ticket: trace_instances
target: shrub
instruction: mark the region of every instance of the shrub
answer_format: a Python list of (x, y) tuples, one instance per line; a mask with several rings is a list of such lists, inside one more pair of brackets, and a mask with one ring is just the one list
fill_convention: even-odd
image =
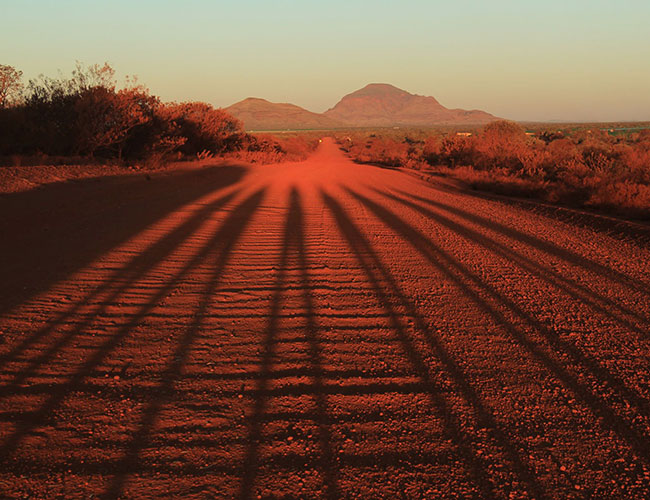
[(400, 141), (396, 132), (350, 134), (339, 138), (339, 143), (357, 161), (404, 166), (427, 165), (440, 175), (453, 175), (472, 187), (507, 194), (532, 197), (579, 206), (597, 207), (634, 216), (650, 217), (650, 128), (633, 135), (616, 137), (599, 130), (543, 131), (536, 137), (529, 137), (519, 125), (504, 120), (486, 125), (478, 135), (457, 135), (454, 131), (430, 133), (421, 140), (412, 140), (412, 131)]
[(21, 80), (22, 76), (22, 71), (17, 70), (11, 66), (7, 65), (0, 65), (0, 109), (8, 107), (17, 103), (20, 99), (22, 95), (23, 85)]
[(178, 150), (186, 156), (194, 156), (204, 151), (208, 151), (214, 154), (218, 154), (227, 151), (241, 148), (243, 141), (243, 127), (242, 123), (221, 109), (214, 109), (210, 104), (199, 102), (187, 102), (178, 104), (174, 103), (165, 105), (159, 109), (158, 114), (162, 119), (171, 123), (175, 133), (186, 139)]
[(440, 163), (444, 164), (452, 168), (459, 166), (466, 166), (477, 164), (478, 154), (476, 143), (476, 138), (472, 136), (468, 137), (452, 135), (444, 138), (441, 143), (439, 159)]
[[(118, 91), (101, 86), (97, 86), (86, 90), (81, 93), (75, 103), (77, 130), (78, 152), (92, 156), (99, 151), (115, 151), (119, 160), (122, 158), (123, 152), (135, 129), (139, 127), (144, 128), (152, 126), (156, 110), (159, 105), (158, 99), (150, 95), (147, 89), (141, 86), (122, 89)], [(140, 152), (147, 148), (143, 145), (139, 146)], [(132, 153), (135, 149), (132, 144), (130, 149)]]
[(241, 123), (227, 113), (208, 104), (196, 102), (164, 105), (143, 86), (130, 79), (123, 88), (118, 88), (113, 68), (107, 64), (85, 67), (79, 63), (70, 77), (49, 78), (42, 76), (29, 82), (23, 101), (0, 109), (0, 155), (44, 155), (70, 158), (77, 156), (125, 159), (145, 159), (150, 157), (159, 162), (172, 153), (193, 157), (204, 150), (216, 154), (240, 148), (244, 135)]
[(525, 171), (524, 157), (531, 156), (528, 154), (527, 137), (523, 129), (517, 124), (507, 121), (496, 121), (485, 126), (477, 143), (477, 150), (479, 154), (477, 164), (481, 168), (487, 169), (496, 167), (505, 168), (512, 172)]

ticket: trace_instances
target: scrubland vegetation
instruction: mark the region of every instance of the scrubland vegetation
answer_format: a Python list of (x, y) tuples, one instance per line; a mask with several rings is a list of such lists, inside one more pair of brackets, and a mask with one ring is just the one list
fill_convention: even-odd
[(276, 134), (264, 133), (251, 133), (247, 134), (248, 140), (247, 146), (225, 156), (251, 163), (271, 164), (286, 161), (300, 161), (306, 159), (318, 146), (319, 140), (322, 136), (322, 132), (285, 132)]
[[(0, 66), (0, 166), (76, 164), (104, 164), (155, 167), (174, 161), (222, 159), (264, 164), (304, 160), (316, 147), (321, 133), (312, 132), (267, 134), (246, 133), (241, 122), (223, 110), (202, 102), (164, 102), (131, 77), (120, 87), (109, 64), (85, 66), (79, 64), (70, 76), (54, 78), (42, 76), (23, 84), (21, 72), (10, 66)], [(616, 133), (599, 125), (561, 128), (537, 127), (531, 132), (512, 122), (498, 121), (483, 127), (458, 129), (452, 127), (424, 130), (395, 129), (339, 131), (335, 138), (355, 161), (390, 167), (404, 167), (456, 178), (475, 188), (503, 194), (531, 197), (554, 203), (601, 209), (628, 216), (650, 218), (650, 127)]]
[(9, 66), (0, 66), (0, 165), (19, 165), (100, 163), (133, 164), (155, 166), (170, 160), (226, 158), (265, 163), (287, 160), (303, 159), (315, 146), (313, 140), (297, 136), (289, 137), (255, 136), (244, 132), (242, 123), (224, 111), (202, 102), (165, 103), (136, 80), (128, 78), (123, 86), (118, 86), (113, 68), (107, 64), (86, 67), (79, 64), (70, 77), (53, 78), (42, 76), (23, 85), (21, 72)]
[(337, 135), (337, 140), (355, 161), (390, 167), (405, 167), (459, 179), (474, 188), (504, 194), (529, 197), (551, 202), (580, 207), (592, 207), (633, 217), (650, 218), (650, 129), (618, 134), (596, 127), (575, 127), (562, 130), (543, 128), (527, 133), (519, 124), (500, 120), (463, 135), (453, 129), (433, 131), (416, 130), (402, 131), (397, 130), (346, 132)]

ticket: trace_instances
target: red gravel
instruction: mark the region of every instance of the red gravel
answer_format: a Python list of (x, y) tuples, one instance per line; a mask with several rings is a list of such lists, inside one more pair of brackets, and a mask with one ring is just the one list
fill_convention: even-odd
[(649, 498), (650, 486), (650, 250), (646, 240), (579, 221), (436, 187), (401, 172), (353, 164), (328, 139), (307, 162), (261, 167), (219, 167), (180, 172), (57, 183), (0, 197), (0, 275), (0, 497), (17, 498), (318, 498)]

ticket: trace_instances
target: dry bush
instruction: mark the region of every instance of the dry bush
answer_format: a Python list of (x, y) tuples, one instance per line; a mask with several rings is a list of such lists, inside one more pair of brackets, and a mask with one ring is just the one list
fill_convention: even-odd
[(627, 181), (611, 183), (604, 181), (595, 184), (585, 205), (612, 210), (623, 214), (637, 217), (650, 218), (650, 186), (642, 184)]
[(318, 146), (320, 137), (320, 133), (302, 132), (295, 133), (286, 133), (269, 136), (271, 140), (278, 145), (281, 152), (287, 161), (300, 161), (304, 160), (312, 154)]
[(387, 167), (403, 167), (418, 168), (424, 163), (423, 154), (424, 140), (401, 134), (381, 134), (357, 132), (338, 134), (335, 138), (342, 148), (357, 162)]
[(314, 133), (268, 134), (258, 134), (247, 134), (238, 149), (226, 155), (228, 158), (258, 164), (273, 164), (285, 161), (303, 161), (315, 150), (319, 143), (320, 135)]
[(24, 85), (22, 82), (22, 71), (17, 70), (11, 66), (7, 65), (0, 65), (0, 109), (14, 105), (21, 100)]
[(476, 137), (469, 137), (452, 135), (445, 137), (442, 141), (439, 159), (440, 163), (448, 166), (452, 168), (459, 166), (475, 165), (478, 157), (478, 152), (476, 146)]
[(135, 160), (158, 165), (170, 157), (193, 157), (203, 151), (220, 154), (241, 148), (245, 135), (241, 123), (224, 111), (201, 102), (163, 104), (144, 87), (131, 78), (122, 89), (117, 87), (114, 70), (107, 64), (85, 67), (79, 63), (70, 77), (49, 78), (42, 76), (29, 82), (22, 102), (0, 109), (0, 155), (16, 163), (16, 155), (28, 158), (41, 155), (51, 158), (98, 157), (108, 161)]
[(156, 111), (161, 120), (169, 122), (172, 134), (184, 139), (177, 149), (183, 154), (192, 157), (206, 151), (216, 154), (234, 150), (240, 148), (244, 137), (243, 124), (223, 110), (213, 108), (210, 104), (199, 102), (186, 102), (182, 103), (171, 103), (163, 105)]
[(484, 169), (505, 168), (512, 172), (526, 172), (524, 157), (530, 159), (531, 153), (525, 132), (522, 127), (515, 123), (507, 121), (497, 121), (486, 125), (476, 141), (477, 161), (477, 166)]
[(442, 163), (443, 156), (442, 153), (442, 145), (443, 141), (441, 135), (434, 135), (426, 138), (423, 142), (422, 155), (424, 162), (430, 165), (437, 165)]
[(375, 137), (368, 140), (358, 158), (358, 161), (364, 163), (371, 163), (391, 167), (396, 167), (403, 166), (408, 158), (408, 145), (403, 142), (399, 142), (391, 138)]
[(469, 185), (473, 189), (490, 191), (499, 194), (510, 196), (515, 196), (529, 198), (542, 198), (548, 190), (548, 183), (544, 181), (520, 178), (512, 175), (507, 169), (477, 170), (469, 166), (464, 166), (453, 169), (453, 176)]
[(77, 117), (77, 146), (79, 154), (87, 154), (92, 157), (99, 151), (116, 151), (118, 160), (122, 158), (124, 148), (133, 130), (139, 127), (146, 127), (153, 121), (155, 111), (159, 104), (158, 99), (150, 95), (147, 89), (141, 86), (117, 90), (99, 86), (82, 91), (75, 103), (75, 109)]
[(474, 188), (510, 195), (532, 197), (556, 203), (598, 208), (608, 211), (638, 217), (650, 217), (650, 129), (631, 135), (616, 136), (597, 129), (580, 128), (566, 131), (544, 130), (531, 137), (516, 123), (500, 121), (485, 126), (479, 133), (468, 136), (456, 134), (454, 130), (425, 132), (421, 134), (399, 131), (370, 131), (341, 133), (337, 138), (340, 145), (354, 159), (361, 162), (395, 166), (420, 168), (424, 165), (432, 172), (457, 178)]

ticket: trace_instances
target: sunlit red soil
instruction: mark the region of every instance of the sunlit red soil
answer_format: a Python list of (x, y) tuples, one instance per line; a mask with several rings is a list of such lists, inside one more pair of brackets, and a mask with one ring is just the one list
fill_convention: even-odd
[(0, 299), (0, 498), (161, 498), (647, 498), (650, 494), (650, 252), (645, 239), (556, 217), (432, 186), (397, 171), (353, 164), (328, 139), (308, 162), (264, 167), (221, 167), (156, 175), (150, 181), (137, 177), (52, 185), (0, 198), (2, 241)]

